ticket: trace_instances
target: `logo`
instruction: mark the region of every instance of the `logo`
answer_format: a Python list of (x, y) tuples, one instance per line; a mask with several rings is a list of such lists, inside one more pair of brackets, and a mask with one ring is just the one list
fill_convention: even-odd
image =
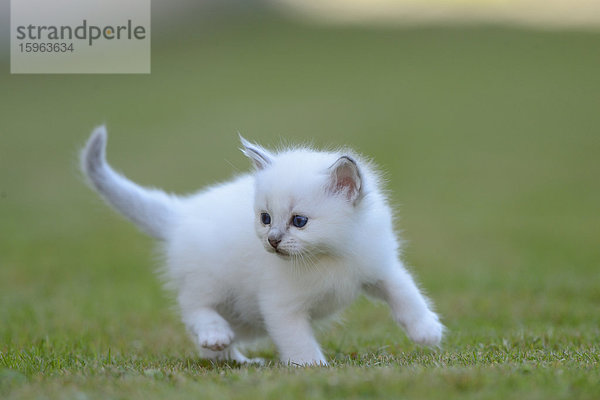
[(56, 0), (52, 2), (45, 0), (11, 0), (11, 73), (150, 73), (150, 0), (129, 0), (125, 2), (114, 0)]

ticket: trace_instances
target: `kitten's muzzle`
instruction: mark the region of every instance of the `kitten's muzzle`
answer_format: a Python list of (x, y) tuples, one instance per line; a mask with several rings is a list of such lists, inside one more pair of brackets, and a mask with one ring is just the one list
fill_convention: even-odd
[(268, 236), (268, 241), (271, 246), (275, 249), (277, 249), (282, 240), (283, 234), (278, 231), (274, 231), (276, 232), (270, 232)]

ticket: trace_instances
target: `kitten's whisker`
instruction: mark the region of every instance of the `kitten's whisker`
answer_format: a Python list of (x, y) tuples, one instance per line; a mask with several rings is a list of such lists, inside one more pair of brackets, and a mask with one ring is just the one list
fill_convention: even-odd
[(317, 258), (311, 251), (307, 251), (300, 254), (304, 263), (306, 269), (310, 271), (316, 271), (318, 268)]

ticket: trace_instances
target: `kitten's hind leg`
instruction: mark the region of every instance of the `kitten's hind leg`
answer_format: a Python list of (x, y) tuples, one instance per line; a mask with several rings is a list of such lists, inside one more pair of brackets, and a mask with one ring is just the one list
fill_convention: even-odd
[(196, 310), (192, 313), (184, 318), (186, 324), (200, 347), (213, 352), (220, 352), (228, 347), (232, 342), (234, 338), (234, 333), (227, 321), (213, 309), (207, 307)]
[(388, 303), (392, 311), (393, 316), (397, 323), (403, 327), (410, 339), (419, 344), (434, 346), (440, 345), (444, 329), (437, 314), (430, 309), (427, 299), (422, 295), (411, 276), (398, 260), (387, 272), (385, 276), (373, 284), (365, 286), (366, 293), (382, 299)]
[(239, 363), (246, 363), (263, 365), (265, 362), (265, 360), (261, 358), (248, 358), (242, 354), (236, 346), (232, 346), (229, 352), (229, 359), (236, 361)]
[(231, 346), (225, 350), (219, 351), (215, 351), (209, 350), (204, 348), (200, 350), (202, 358), (213, 360), (230, 361), (234, 361), (241, 364), (257, 364), (261, 365), (264, 364), (264, 359), (260, 358), (248, 358), (242, 354), (236, 346)]

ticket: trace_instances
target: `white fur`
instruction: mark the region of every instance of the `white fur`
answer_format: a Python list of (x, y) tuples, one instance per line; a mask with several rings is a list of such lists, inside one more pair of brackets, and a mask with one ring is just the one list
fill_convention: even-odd
[[(248, 362), (235, 345), (267, 334), (275, 341), (283, 363), (326, 365), (326, 360), (314, 336), (311, 323), (344, 309), (363, 291), (388, 302), (394, 318), (415, 342), (427, 345), (440, 345), (443, 327), (399, 259), (399, 245), (393, 228), (391, 211), (381, 190), (378, 177), (369, 163), (351, 152), (319, 152), (304, 148), (292, 149), (274, 154), (241, 138), (244, 153), (255, 163), (256, 171), (186, 197), (175, 197), (156, 190), (142, 188), (114, 172), (105, 161), (106, 132), (103, 126), (94, 131), (82, 153), (82, 169), (106, 201), (148, 233), (164, 241), (168, 280), (176, 289), (183, 320), (198, 344), (204, 357)], [(309, 217), (306, 226), (298, 228), (289, 223), (294, 214)], [(266, 227), (261, 221), (262, 212), (268, 212), (272, 220)], [(281, 240), (276, 250), (269, 242), (269, 236)]]

